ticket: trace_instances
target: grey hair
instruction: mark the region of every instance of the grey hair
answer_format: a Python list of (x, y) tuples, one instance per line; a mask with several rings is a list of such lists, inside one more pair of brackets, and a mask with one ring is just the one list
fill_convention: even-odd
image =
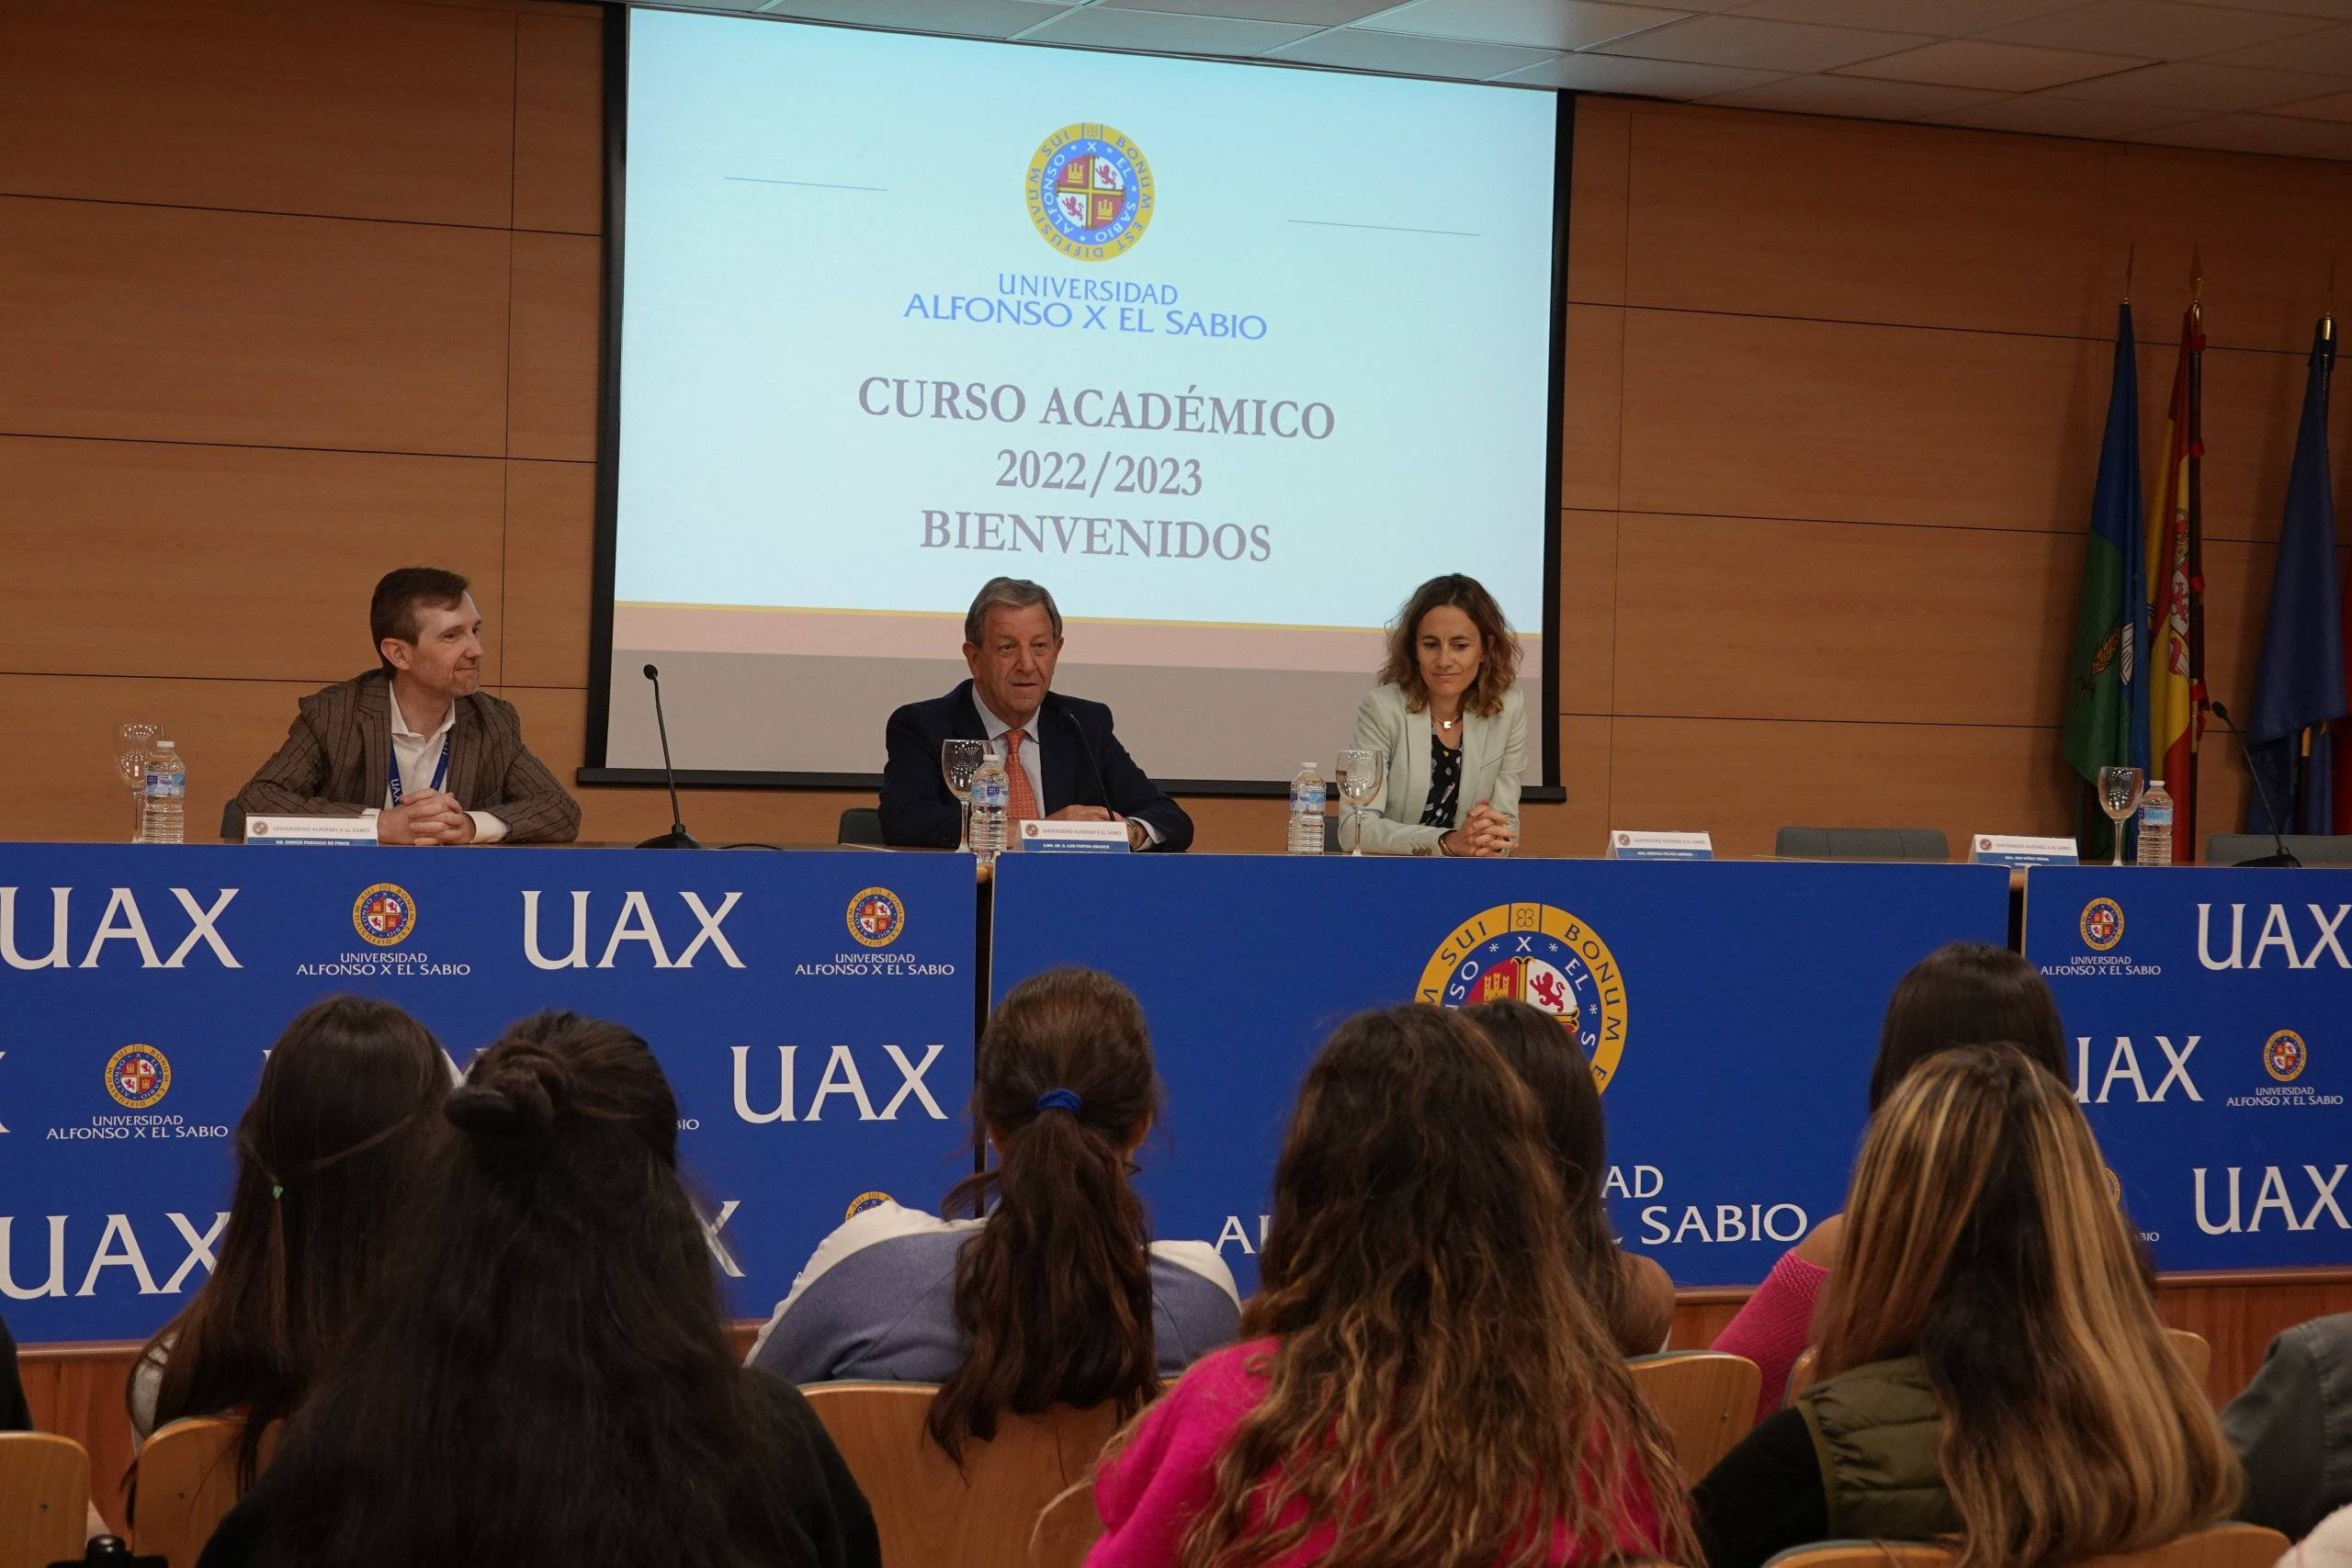
[(1019, 609), (1040, 604), (1046, 610), (1054, 637), (1059, 641), (1063, 634), (1063, 620), (1049, 591), (1033, 581), (999, 576), (984, 584), (972, 603), (965, 619), (964, 631), (966, 644), (977, 647), (982, 643), (988, 612), (998, 607)]

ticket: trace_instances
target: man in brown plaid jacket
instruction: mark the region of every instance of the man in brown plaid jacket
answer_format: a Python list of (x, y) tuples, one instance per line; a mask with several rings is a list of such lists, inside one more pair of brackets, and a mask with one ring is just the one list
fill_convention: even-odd
[(376, 815), (379, 843), (413, 845), (571, 841), (577, 834), (581, 808), (545, 765), (526, 748), (514, 706), (479, 690), (481, 621), (465, 578), (435, 568), (404, 568), (387, 574), (376, 586), (369, 615), (381, 668), (303, 697), (286, 742), (243, 789), (233, 804), (244, 814)]

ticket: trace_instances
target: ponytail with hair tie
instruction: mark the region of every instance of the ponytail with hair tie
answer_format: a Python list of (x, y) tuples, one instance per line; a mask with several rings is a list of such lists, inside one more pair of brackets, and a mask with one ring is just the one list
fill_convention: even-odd
[(1082, 1112), (1083, 1103), (1081, 1097), (1073, 1090), (1057, 1087), (1041, 1093), (1036, 1099), (1035, 1109), (1041, 1113), (1049, 1110), (1062, 1110), (1076, 1115)]

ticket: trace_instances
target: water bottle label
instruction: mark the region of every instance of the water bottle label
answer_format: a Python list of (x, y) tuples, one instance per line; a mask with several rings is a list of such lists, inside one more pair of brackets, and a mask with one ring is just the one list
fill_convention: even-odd
[(1326, 794), (1324, 786), (1317, 784), (1294, 787), (1292, 801), (1293, 814), (1306, 815), (1321, 815), (1326, 807)]
[(976, 808), (1004, 808), (1008, 807), (1010, 795), (1009, 781), (1001, 778), (992, 780), (978, 780), (972, 786), (971, 800)]
[(186, 792), (186, 776), (184, 773), (170, 773), (150, 769), (145, 775), (144, 793), (148, 797), (184, 798)]
[(2168, 829), (2173, 826), (2175, 815), (2173, 807), (2166, 805), (2150, 805), (2143, 808), (2141, 824), (2143, 830), (2154, 828)]

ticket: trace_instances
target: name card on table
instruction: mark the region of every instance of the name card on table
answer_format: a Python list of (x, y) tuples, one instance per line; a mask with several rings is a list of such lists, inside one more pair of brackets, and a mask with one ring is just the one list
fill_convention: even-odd
[(2073, 839), (1981, 834), (1972, 837), (1969, 861), (1973, 863), (1999, 864), (2016, 868), (2049, 865), (2073, 865), (2078, 863), (2077, 846)]
[(1606, 858), (1620, 860), (1713, 860), (1712, 835), (1702, 831), (1654, 831), (1611, 830)]
[(377, 841), (377, 822), (371, 817), (254, 815), (246, 817), (244, 843), (297, 846), (334, 845), (342, 846), (373, 846)]
[(1016, 843), (1019, 849), (1071, 852), (1126, 852), (1132, 848), (1125, 821), (1027, 819), (1020, 822)]

